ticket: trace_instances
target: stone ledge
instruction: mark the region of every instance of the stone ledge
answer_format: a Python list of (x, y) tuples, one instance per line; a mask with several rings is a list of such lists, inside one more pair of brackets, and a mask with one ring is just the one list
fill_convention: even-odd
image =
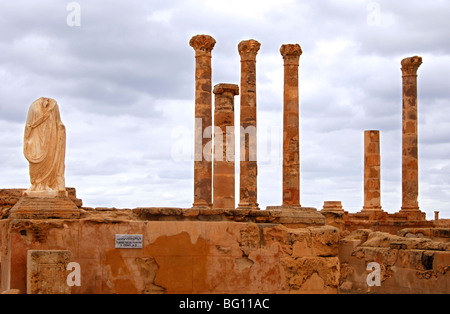
[(283, 224), (294, 228), (311, 226), (320, 226), (325, 225), (325, 217), (314, 208), (309, 207), (295, 208), (291, 208), (272, 206), (266, 210), (234, 209), (209, 209), (187, 208), (157, 207), (141, 207), (130, 209), (104, 208), (105, 207), (93, 208), (82, 207), (82, 213), (81, 218), (86, 219), (102, 219), (106, 218), (113, 219), (143, 220), (154, 221), (222, 221), (268, 223)]
[(269, 212), (273, 212), (279, 220), (279, 223), (283, 224), (287, 224), (292, 227), (305, 227), (309, 225), (325, 225), (326, 219), (316, 208), (310, 207), (283, 206), (268, 206), (267, 209)]

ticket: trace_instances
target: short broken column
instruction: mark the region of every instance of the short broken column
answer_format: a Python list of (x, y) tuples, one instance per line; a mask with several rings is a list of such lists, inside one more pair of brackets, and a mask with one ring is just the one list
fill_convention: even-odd
[(439, 220), (439, 211), (435, 211), (434, 214), (435, 214), (435, 218), (433, 219), (438, 220)]
[(257, 134), (256, 130), (257, 126), (257, 112), (256, 89), (256, 57), (261, 45), (258, 41), (252, 39), (239, 42), (238, 49), (241, 59), (240, 105), (240, 165), (239, 208), (244, 209), (259, 209), (257, 201)]
[(300, 153), (299, 148), (299, 95), (298, 74), (299, 60), (302, 53), (300, 45), (296, 44), (285, 44), (280, 47), (280, 52), (284, 60), (284, 90), (283, 121), (283, 206), (291, 206), (300, 207), (300, 162), (299, 157)]
[(401, 61), (402, 69), (402, 96), (403, 100), (402, 119), (402, 205), (401, 212), (419, 211), (418, 196), (418, 135), (417, 82), (417, 71), (422, 63), (422, 57), (414, 57), (406, 58)]
[(364, 133), (364, 202), (363, 211), (382, 211), (381, 202), (381, 192), (380, 185), (381, 187), (380, 160), (380, 132), (377, 130), (366, 130)]
[(215, 100), (214, 115), (214, 150), (213, 173), (213, 209), (235, 209), (235, 159), (234, 112), (234, 96), (239, 95), (239, 86), (234, 84), (219, 84), (214, 87)]
[(209, 139), (206, 133), (210, 132), (209, 137), (211, 137), (212, 127), (212, 82), (211, 53), (216, 43), (215, 39), (208, 35), (195, 35), (189, 42), (190, 46), (194, 48), (196, 61), (195, 66), (195, 136), (194, 159), (194, 200), (193, 207), (200, 208), (210, 208), (212, 200), (212, 148), (208, 145)]

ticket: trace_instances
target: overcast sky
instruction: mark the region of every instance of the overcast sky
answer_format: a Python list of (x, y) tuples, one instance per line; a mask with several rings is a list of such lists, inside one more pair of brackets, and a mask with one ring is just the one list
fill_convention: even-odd
[[(66, 165), (66, 185), (76, 189), (85, 206), (126, 208), (163, 206), (188, 208), (193, 202), (194, 52), (189, 45), (190, 38), (197, 34), (210, 34), (217, 42), (212, 54), (213, 83), (240, 83), (240, 62), (237, 46), (241, 40), (256, 39), (262, 44), (257, 59), (258, 137), (258, 200), (261, 207), (282, 204), (282, 127), (283, 61), (278, 48), (284, 43), (299, 43), (303, 51), (300, 61), (300, 111), (301, 205), (321, 209), (324, 201), (342, 201), (345, 211), (359, 212), (363, 205), (363, 130), (375, 129), (381, 131), (381, 200), (383, 209), (390, 213), (399, 212), (401, 205), (401, 78), (400, 63), (403, 58), (418, 55), (424, 59), (418, 76), (419, 112), (419, 206), (432, 220), (434, 211), (441, 211), (441, 217), (450, 218), (450, 2), (442, 0), (416, 1), (383, 1), (351, 0), (296, 1), (234, 0), (228, 1), (188, 0), (146, 1), (142, 0), (112, 1), (79, 0), (71, 6), (69, 0), (0, 1), (0, 188), (29, 188), (28, 164), (22, 153), (24, 124), (30, 103), (42, 96), (57, 99), (67, 132)], [(236, 124), (239, 120), (239, 97), (235, 97)]]

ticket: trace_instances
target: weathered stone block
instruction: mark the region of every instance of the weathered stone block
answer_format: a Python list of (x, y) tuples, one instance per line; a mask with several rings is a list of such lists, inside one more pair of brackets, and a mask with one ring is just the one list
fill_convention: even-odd
[(67, 277), (68, 273), (67, 268), (71, 258), (71, 251), (51, 250), (29, 250), (27, 257), (27, 294), (71, 294), (71, 288), (67, 283)]

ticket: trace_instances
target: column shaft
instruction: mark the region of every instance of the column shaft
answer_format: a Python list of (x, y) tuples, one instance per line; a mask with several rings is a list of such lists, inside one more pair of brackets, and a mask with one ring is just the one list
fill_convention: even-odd
[(211, 207), (212, 203), (212, 149), (208, 144), (209, 141), (207, 133), (212, 131), (212, 80), (211, 57), (211, 52), (215, 44), (215, 40), (211, 36), (205, 35), (198, 35), (191, 38), (190, 45), (194, 48), (196, 61), (195, 66), (195, 136), (194, 159), (194, 200), (193, 207), (207, 208)]
[(257, 201), (257, 112), (256, 89), (256, 56), (260, 48), (260, 43), (255, 40), (247, 40), (239, 43), (238, 50), (241, 57), (240, 108), (240, 165), (239, 208), (254, 209), (259, 209)]
[(298, 80), (298, 74), (299, 60), (302, 50), (298, 44), (288, 44), (281, 47), (280, 51), (284, 60), (284, 95), (283, 118), (283, 206), (300, 206), (300, 181), (299, 138), (299, 103)]
[(364, 132), (364, 204), (363, 211), (381, 211), (381, 191), (380, 187), (381, 185), (380, 162), (380, 135), (378, 130), (368, 130)]
[(417, 110), (417, 71), (422, 62), (421, 57), (410, 57), (402, 60), (402, 81), (403, 85), (402, 96), (403, 100), (402, 119), (402, 207), (401, 211), (419, 211), (418, 196), (418, 133)]
[(232, 84), (219, 84), (214, 87), (215, 100), (214, 117), (214, 151), (213, 174), (213, 209), (235, 209), (235, 168), (234, 113), (234, 96), (239, 94), (239, 86)]

